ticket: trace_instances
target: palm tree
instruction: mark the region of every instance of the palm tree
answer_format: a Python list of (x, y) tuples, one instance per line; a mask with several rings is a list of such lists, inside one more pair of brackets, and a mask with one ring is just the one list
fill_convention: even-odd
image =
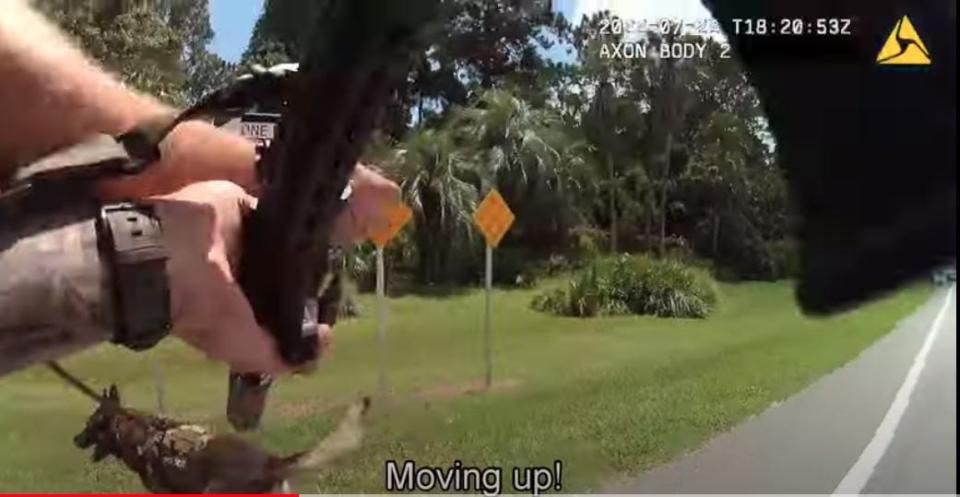
[(765, 147), (760, 138), (763, 132), (762, 115), (758, 98), (745, 74), (733, 59), (725, 59), (720, 55), (722, 48), (712, 39), (703, 39), (707, 46), (704, 57), (697, 58), (686, 70), (684, 83), (694, 102), (686, 114), (686, 147), (690, 160), (683, 178), (701, 201), (710, 226), (710, 252), (714, 257), (718, 256), (722, 222), (729, 219), (748, 228), (752, 225), (747, 214), (750, 209), (751, 189), (755, 177), (767, 163), (763, 156)]
[(594, 154), (595, 172), (598, 198), (606, 197), (606, 205), (602, 207), (607, 211), (610, 222), (610, 252), (617, 252), (621, 215), (641, 212), (646, 209), (641, 200), (649, 185), (644, 149), (646, 138), (645, 129), (647, 116), (636, 102), (617, 94), (616, 86), (608, 80), (599, 84), (589, 109), (583, 116), (582, 128)]
[(748, 195), (747, 148), (749, 141), (749, 131), (741, 118), (737, 115), (721, 111), (717, 111), (706, 119), (696, 134), (696, 140), (700, 145), (692, 156), (685, 180), (694, 188), (706, 203), (705, 208), (711, 223), (711, 255), (717, 257), (722, 218), (741, 215), (744, 211)]
[[(659, 252), (665, 252), (669, 192), (674, 181), (673, 153), (684, 145), (682, 137), (686, 117), (696, 103), (696, 96), (692, 88), (692, 82), (696, 80), (699, 68), (691, 59), (662, 59), (653, 57), (635, 65), (630, 75), (631, 85), (635, 98), (650, 110), (647, 129), (650, 133), (651, 162), (660, 165), (656, 180), (658, 188), (656, 209), (659, 216)], [(649, 40), (653, 48), (662, 43), (671, 43), (683, 39), (672, 33), (668, 33), (661, 37), (651, 33)]]
[(557, 152), (542, 134), (553, 124), (552, 117), (547, 112), (533, 108), (525, 101), (504, 90), (490, 90), (483, 93), (474, 106), (462, 110), (455, 117), (452, 126), (458, 130), (460, 137), (469, 140), (481, 161), (485, 174), (484, 181), (494, 181), (501, 180), (507, 182), (514, 180), (519, 184), (527, 185), (555, 174), (553, 167), (559, 159)]
[(529, 230), (536, 230), (545, 226), (563, 226), (571, 212), (555, 209), (545, 210), (540, 207), (545, 204), (564, 205), (556, 197), (567, 195), (571, 188), (578, 188), (576, 168), (582, 165), (571, 152), (578, 142), (571, 140), (558, 115), (548, 110), (534, 108), (528, 103), (505, 90), (489, 90), (481, 95), (475, 105), (457, 112), (450, 124), (463, 144), (469, 146), (472, 160), (478, 167), (481, 191), (497, 188), (517, 214), (517, 229), (510, 231), (521, 236)]
[(418, 255), (418, 265), (417, 278), (420, 283), (441, 283), (455, 241), (470, 236), (471, 216), (477, 204), (478, 192), (475, 171), (463, 151), (457, 148), (450, 132), (445, 129), (420, 129), (413, 132), (394, 152), (394, 157), (388, 162), (402, 179), (400, 184), (403, 196), (414, 212), (415, 230), (414, 238)]

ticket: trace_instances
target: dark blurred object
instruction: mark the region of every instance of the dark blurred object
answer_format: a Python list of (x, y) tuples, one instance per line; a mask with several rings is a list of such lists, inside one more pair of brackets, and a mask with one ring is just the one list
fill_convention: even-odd
[(956, 269), (953, 265), (948, 267), (938, 268), (933, 271), (932, 276), (933, 283), (938, 286), (947, 286), (955, 282), (956, 282)]
[(270, 387), (273, 381), (272, 375), (265, 373), (242, 373), (230, 372), (228, 376), (228, 397), (226, 410), (228, 419), (232, 426), (239, 431), (248, 431), (257, 428), (264, 412)]
[[(786, 168), (793, 203), (800, 216), (801, 276), (797, 293), (802, 310), (816, 314), (831, 313), (855, 306), (916, 278), (926, 277), (932, 269), (956, 259), (956, 64), (955, 1), (927, 0), (908, 2), (887, 0), (829, 1), (763, 1), (704, 0), (722, 26), (758, 90), (775, 135), (781, 163)], [(851, 36), (737, 36), (732, 33), (734, 19), (800, 18), (814, 25), (821, 18), (851, 18)], [(874, 62), (885, 41), (903, 15), (907, 15), (931, 54), (931, 66), (881, 66)]]
[[(309, 367), (321, 354), (318, 336), (321, 324), (334, 325), (340, 297), (338, 270), (328, 259), (335, 220), (346, 204), (345, 190), (356, 164), (380, 117), (406, 76), (413, 55), (425, 45), (425, 35), (435, 18), (436, 6), (432, 0), (397, 2), (381, 0), (326, 0), (310, 23), (312, 33), (292, 85), (282, 87), (284, 104), (277, 136), (261, 157), (257, 169), (263, 172), (263, 190), (259, 195), (257, 207), (244, 221), (238, 283), (250, 302), (259, 325), (272, 333), (284, 362), (298, 369)], [(228, 405), (229, 417), (239, 430), (255, 427), (262, 413), (267, 386), (231, 380), (233, 404)]]

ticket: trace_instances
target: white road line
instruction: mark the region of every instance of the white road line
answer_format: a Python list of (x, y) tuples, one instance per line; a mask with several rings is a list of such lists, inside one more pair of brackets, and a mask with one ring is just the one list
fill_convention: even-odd
[(857, 460), (834, 490), (834, 494), (859, 494), (863, 489), (874, 472), (877, 465), (888, 448), (893, 438), (897, 427), (908, 406), (910, 398), (925, 365), (927, 357), (940, 328), (941, 323), (952, 300), (955, 284), (949, 289), (944, 303), (934, 321), (920, 350), (915, 357), (914, 361), (886, 414), (877, 429), (874, 437), (865, 448)]

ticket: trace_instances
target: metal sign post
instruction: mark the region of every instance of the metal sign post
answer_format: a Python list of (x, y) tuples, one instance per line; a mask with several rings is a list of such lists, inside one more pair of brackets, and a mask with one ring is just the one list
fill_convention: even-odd
[(162, 371), (155, 357), (149, 359), (154, 378), (156, 392), (158, 413), (162, 415), (165, 414), (165, 383)]
[(485, 385), (488, 389), (492, 383), (492, 326), (491, 322), (492, 318), (491, 304), (492, 290), (492, 267), (493, 249), (490, 245), (486, 245), (485, 252), (486, 259), (485, 280), (485, 307), (484, 330), (485, 375)]
[(484, 345), (485, 381), (485, 387), (489, 389), (492, 384), (493, 355), (492, 346), (492, 284), (493, 250), (499, 243), (516, 218), (500, 194), (495, 190), (491, 190), (478, 207), (474, 215), (474, 221), (486, 239), (485, 290), (484, 334), (483, 341)]
[(387, 353), (386, 340), (386, 314), (384, 260), (384, 251), (382, 245), (376, 248), (376, 287), (378, 314), (377, 325), (377, 336), (379, 348), (378, 373), (378, 387), (381, 394), (387, 393), (387, 384), (385, 366)]
[(376, 287), (378, 314), (376, 330), (379, 350), (378, 363), (378, 391), (383, 395), (387, 393), (388, 387), (386, 373), (387, 348), (386, 337), (386, 314), (385, 279), (384, 248), (412, 217), (412, 210), (401, 202), (386, 209), (386, 223), (382, 226), (375, 229), (370, 233), (370, 238), (376, 247)]

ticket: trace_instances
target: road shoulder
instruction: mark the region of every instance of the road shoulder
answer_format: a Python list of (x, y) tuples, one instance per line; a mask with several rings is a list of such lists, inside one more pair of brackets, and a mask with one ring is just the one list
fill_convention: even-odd
[(856, 358), (799, 393), (714, 439), (701, 448), (639, 477), (617, 482), (608, 488), (607, 492), (654, 493), (831, 493), (869, 442), (888, 409), (943, 303), (947, 289), (936, 291), (916, 312), (899, 322), (894, 330), (866, 349)]

